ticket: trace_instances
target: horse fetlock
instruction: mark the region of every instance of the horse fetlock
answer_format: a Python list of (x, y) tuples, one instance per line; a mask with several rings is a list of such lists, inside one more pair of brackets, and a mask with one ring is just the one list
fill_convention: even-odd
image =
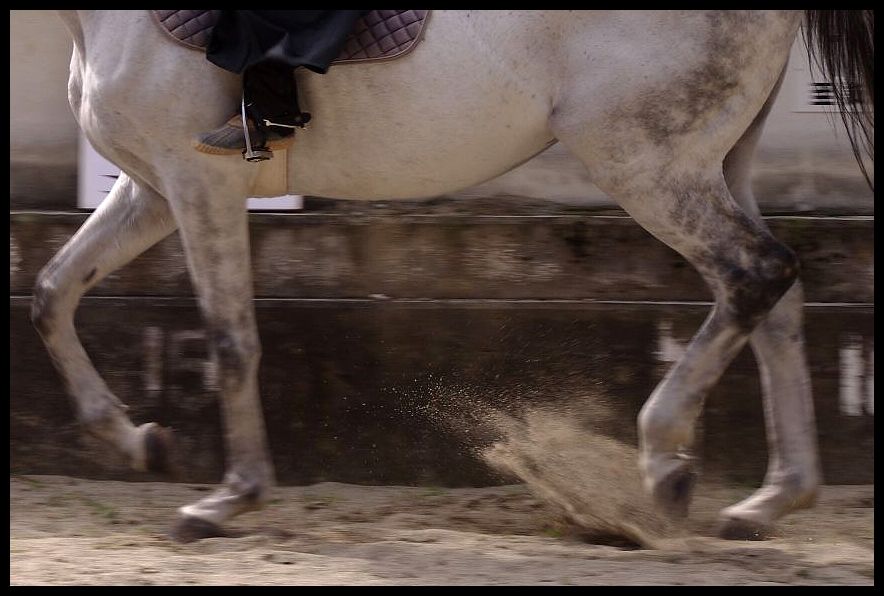
[(719, 534), (723, 539), (760, 540), (768, 537), (776, 520), (790, 512), (800, 509), (813, 507), (818, 494), (818, 481), (813, 478), (793, 474), (781, 478), (775, 483), (765, 485), (750, 497), (721, 511), (719, 517)]
[[(663, 407), (659, 404), (666, 404), (671, 400), (666, 397), (661, 397), (663, 390), (657, 390), (651, 397), (640, 412), (637, 421), (639, 436), (643, 452), (650, 454), (658, 453), (664, 459), (669, 457), (671, 453), (691, 444), (693, 440), (693, 417), (681, 414), (673, 408)], [(697, 402), (697, 399), (691, 399), (690, 402)]]
[(226, 479), (223, 487), (207, 497), (195, 503), (181, 507), (178, 511), (182, 519), (197, 519), (218, 526), (229, 519), (246, 512), (260, 510), (263, 506), (267, 499), (267, 492), (263, 484), (252, 482), (232, 482)]
[(127, 407), (109, 393), (102, 393), (102, 398), (81, 407), (78, 413), (78, 419), (85, 431), (92, 436), (115, 449), (128, 460), (129, 465), (136, 471), (158, 471), (157, 455), (149, 453), (147, 445), (151, 435), (157, 434), (160, 427), (152, 423), (144, 424), (136, 428), (124, 413)]
[(139, 457), (133, 458), (133, 468), (141, 470), (168, 475), (174, 477), (179, 476), (180, 467), (176, 457), (178, 450), (172, 429), (163, 427), (156, 423), (147, 423), (138, 427), (140, 438), (138, 453)]
[[(102, 392), (97, 399), (88, 400), (86, 404), (81, 406), (78, 411), (78, 421), (88, 432), (101, 438), (109, 434), (113, 436), (121, 417), (125, 417), (124, 412), (129, 408), (110, 393)], [(73, 395), (77, 393), (72, 391)]]
[(246, 476), (235, 472), (228, 473), (225, 477), (225, 484), (232, 494), (239, 495), (245, 505), (249, 506), (252, 509), (258, 509), (263, 508), (269, 497), (269, 490), (272, 484), (271, 475), (262, 469)]
[(776, 474), (768, 484), (778, 493), (785, 507), (785, 512), (811, 507), (816, 503), (821, 482), (820, 474), (815, 469), (809, 472), (793, 472)]
[(644, 455), (640, 457), (640, 465), (643, 475), (645, 488), (651, 495), (656, 506), (665, 514), (673, 518), (680, 519), (687, 517), (697, 478), (692, 457), (680, 454), (669, 454), (667, 455)]
[(68, 391), (76, 399), (79, 406), (77, 414), (79, 422), (88, 428), (100, 428), (115, 423), (121, 419), (125, 419), (129, 406), (124, 403), (99, 381), (100, 387), (94, 386), (90, 379), (81, 379), (77, 382), (68, 384)]

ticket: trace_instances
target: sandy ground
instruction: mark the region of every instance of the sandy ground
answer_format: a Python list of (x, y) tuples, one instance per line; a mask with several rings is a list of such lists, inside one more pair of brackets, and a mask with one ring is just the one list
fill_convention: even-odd
[[(433, 487), (362, 486), (335, 483), (276, 488), (266, 509), (240, 516), (226, 526), (228, 536), (182, 545), (166, 538), (179, 506), (203, 498), (213, 487), (181, 483), (142, 483), (87, 480), (55, 476), (15, 476), (10, 479), (11, 515), (11, 584), (387, 585), (698, 584), (716, 585), (775, 584), (874, 584), (874, 486), (825, 486), (815, 508), (793, 513), (782, 520), (767, 540), (744, 543), (716, 539), (717, 511), (750, 495), (752, 489), (718, 486), (709, 477), (698, 486), (688, 521), (677, 526), (661, 516), (641, 486), (635, 447), (610, 439), (579, 421), (575, 410), (527, 408), (518, 418), (495, 410), (461, 406), (463, 400), (434, 399), (426, 414), (458, 434), (462, 446), (516, 483), (504, 486), (460, 489)], [(605, 408), (593, 408), (594, 422), (604, 424)]]
[(269, 508), (242, 516), (229, 525), (234, 536), (180, 546), (164, 537), (177, 506), (205, 495), (207, 485), (98, 481), (56, 476), (19, 476), (11, 478), (10, 584), (174, 585), (189, 584), (291, 585), (320, 584), (355, 585), (384, 584), (733, 584), (873, 584), (873, 486), (825, 486), (816, 509), (791, 514), (780, 524), (775, 538), (758, 542), (729, 542), (713, 538), (715, 511), (745, 495), (745, 490), (700, 486), (685, 535), (663, 541), (654, 549), (588, 543), (564, 524), (558, 510), (522, 484), (470, 489), (361, 486), (331, 483), (276, 489)]

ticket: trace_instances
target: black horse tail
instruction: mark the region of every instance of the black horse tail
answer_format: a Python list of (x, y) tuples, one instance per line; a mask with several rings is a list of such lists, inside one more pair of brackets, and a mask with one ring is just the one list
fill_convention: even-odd
[(869, 186), (873, 186), (862, 158), (863, 152), (874, 161), (874, 10), (809, 10), (804, 12), (806, 19), (804, 33), (809, 59), (833, 85), (834, 99), (844, 122), (854, 155)]

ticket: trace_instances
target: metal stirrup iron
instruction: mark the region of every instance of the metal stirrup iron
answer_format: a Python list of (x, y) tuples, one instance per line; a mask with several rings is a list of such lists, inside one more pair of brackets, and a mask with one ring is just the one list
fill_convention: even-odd
[(268, 147), (260, 147), (253, 149), (251, 142), (248, 126), (245, 101), (245, 91), (243, 91), (241, 103), (241, 112), (245, 141), (245, 148), (243, 151), (243, 159), (249, 162), (258, 162), (272, 159), (273, 153)]

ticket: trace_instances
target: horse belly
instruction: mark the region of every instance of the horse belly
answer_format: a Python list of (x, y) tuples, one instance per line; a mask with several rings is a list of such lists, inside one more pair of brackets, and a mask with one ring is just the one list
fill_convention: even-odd
[[(554, 140), (547, 126), (553, 86), (540, 75), (539, 60), (527, 63), (518, 56), (520, 49), (502, 47), (490, 52), (486, 46), (488, 30), (464, 24), (465, 14), (450, 15), (441, 11), (435, 13), (424, 39), (412, 53), (396, 61), (332, 67), (327, 75), (302, 74), (299, 80), (303, 109), (314, 115), (307, 129), (299, 131), (289, 159), (289, 186), (292, 192), (361, 200), (429, 197), (454, 191), (496, 177), (540, 152)], [(528, 64), (522, 69), (514, 69), (513, 64)]]

